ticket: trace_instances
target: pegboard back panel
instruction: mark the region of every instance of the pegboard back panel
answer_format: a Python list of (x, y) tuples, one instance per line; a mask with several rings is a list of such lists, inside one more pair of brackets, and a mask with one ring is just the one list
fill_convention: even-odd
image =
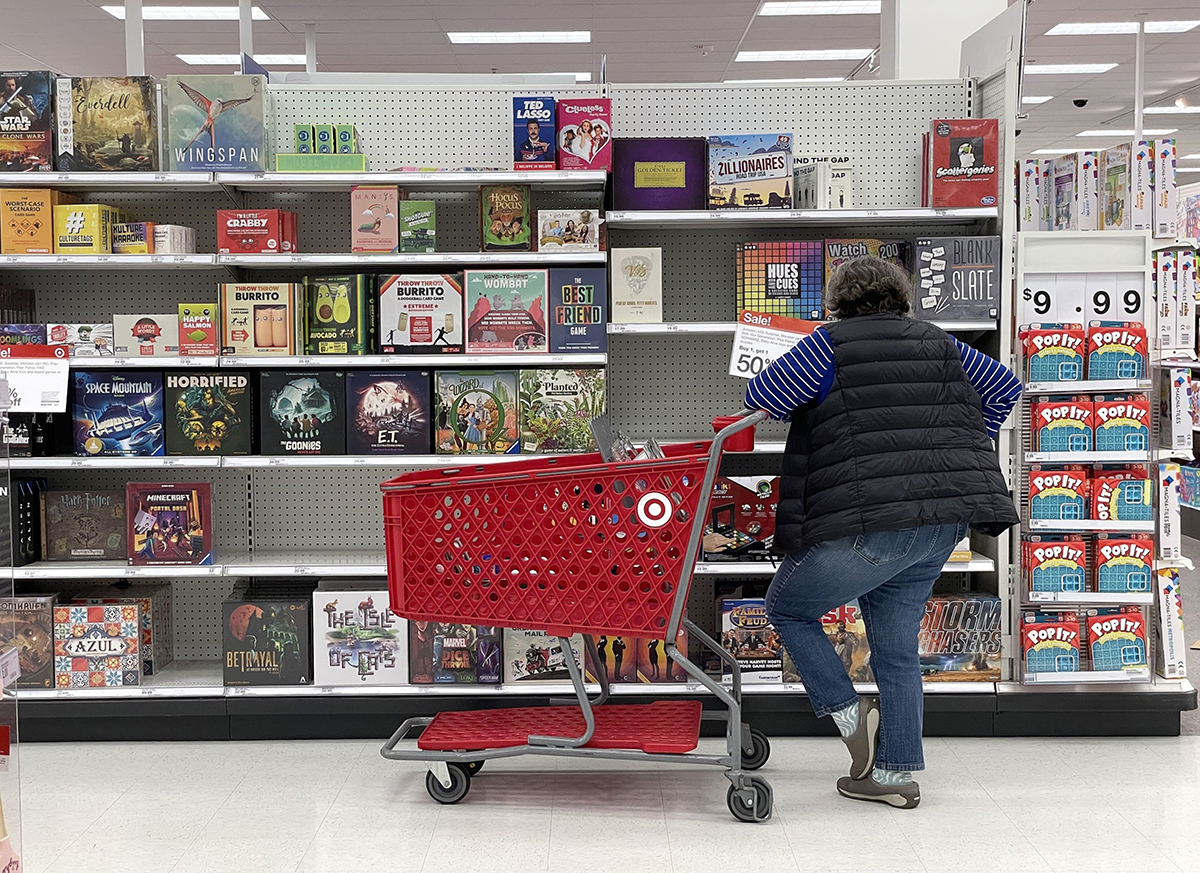
[(969, 88), (966, 80), (927, 82), (882, 81), (800, 85), (608, 85), (617, 137), (659, 137), (708, 136), (715, 133), (792, 132), (794, 154), (847, 154), (854, 157), (853, 197), (855, 207), (911, 206), (919, 202), (921, 134), (929, 129), (929, 120), (940, 117), (961, 118), (969, 114)]

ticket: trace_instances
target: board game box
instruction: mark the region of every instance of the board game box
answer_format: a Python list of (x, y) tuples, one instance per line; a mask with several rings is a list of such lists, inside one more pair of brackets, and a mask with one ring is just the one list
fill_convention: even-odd
[(432, 417), (430, 372), (414, 370), (366, 371), (350, 370), (345, 375), (347, 411), (347, 453), (354, 455), (391, 454), (425, 454), (430, 453)]
[[(874, 682), (874, 677), (870, 664), (870, 649), (860, 608), (856, 599), (851, 603), (831, 610), (821, 618), (822, 628), (852, 681), (858, 683)], [(802, 683), (802, 678), (791, 656), (784, 649), (782, 659), (782, 682), (787, 683)]]
[(901, 240), (883, 241), (871, 238), (824, 239), (824, 284), (828, 284), (835, 270), (841, 265), (857, 258), (871, 256), (880, 258), (904, 269), (908, 269), (908, 243)]
[[(504, 629), (503, 634), (503, 683), (535, 684), (541, 682), (570, 683), (570, 677), (565, 658), (556, 638), (542, 631), (518, 629)], [(583, 671), (584, 639), (579, 633), (570, 637), (570, 648), (577, 664)]]
[[(749, 684), (782, 683), (782, 656), (783, 648), (781, 638), (769, 621), (763, 599), (738, 599), (726, 598), (721, 601), (721, 643), (737, 660), (742, 672), (742, 681)], [(731, 674), (725, 673), (722, 681), (731, 681)]]
[(81, 604), (89, 606), (138, 604), (141, 631), (140, 646), (142, 657), (143, 675), (147, 676), (162, 672), (174, 659), (174, 635), (173, 630), (171, 584), (159, 585), (135, 585), (125, 589), (113, 587), (87, 589), (71, 594), (69, 605)]
[(515, 271), (485, 271), (467, 270), (465, 276), (467, 318), (466, 343), (468, 353), (489, 354), (515, 353), (524, 354), (547, 351), (546, 319), (548, 274), (546, 270)]
[(363, 185), (351, 187), (351, 252), (399, 252), (400, 242), (399, 207), (401, 193), (396, 185)]
[(1021, 327), (1018, 338), (1022, 345), (1026, 380), (1033, 382), (1070, 382), (1083, 380), (1084, 374), (1086, 334), (1081, 324), (1068, 324), (1047, 326), (1033, 324)]
[(1076, 214), (1076, 200), (1077, 184), (1075, 176), (1076, 170), (1076, 156), (1072, 155), (1054, 161), (1052, 171), (1052, 203), (1053, 211), (1051, 223), (1054, 230), (1076, 230), (1078, 221)]
[(929, 206), (935, 208), (958, 207), (987, 207), (996, 205), (1000, 175), (998, 171), (999, 152), (997, 119), (939, 119), (931, 121), (931, 161)]
[(126, 77), (60, 78), (56, 80), (55, 105), (57, 144), (56, 170), (68, 172), (89, 171), (156, 171), (160, 170), (158, 128), (158, 96), (155, 80), (148, 76)]
[(1147, 641), (1145, 616), (1139, 606), (1123, 606), (1088, 610), (1086, 617), (1087, 635), (1092, 671), (1122, 671), (1147, 667)]
[(1150, 521), (1154, 519), (1152, 501), (1154, 488), (1144, 469), (1134, 468), (1130, 471), (1095, 471), (1090, 483), (1092, 504), (1091, 517), (1099, 521)]
[(126, 556), (126, 536), (125, 495), (123, 491), (95, 490), (55, 491), (41, 492), (42, 527), (42, 561), (104, 560), (124, 560)]
[(1081, 465), (1052, 468), (1044, 468), (1038, 465), (1031, 465), (1028, 475), (1028, 491), (1030, 519), (1075, 521), (1088, 518), (1090, 498), (1090, 482), (1087, 468)]
[(435, 403), (437, 422), (435, 451), (439, 454), (494, 454), (519, 453), (519, 425), (517, 411), (518, 389), (518, 371), (458, 371), (438, 370), (435, 374)]
[(550, 352), (554, 354), (607, 352), (608, 288), (606, 268), (579, 268), (550, 268), (549, 273), (549, 336)]
[(224, 652), (223, 678), (225, 686), (298, 685), (311, 685), (312, 646), (309, 610), (312, 605), (311, 595), (301, 595), (248, 591), (242, 599), (227, 601), (223, 604)]
[(658, 323), (663, 321), (663, 253), (660, 247), (612, 249), (610, 257), (612, 282), (611, 294), (613, 323)]
[[(823, 287), (823, 246), (819, 240), (801, 241), (749, 242), (736, 244), (736, 304), (738, 312), (747, 310), (811, 320), (822, 320), (824, 316)], [(614, 321), (617, 312), (614, 307)]]
[(375, 300), (374, 277), (362, 274), (331, 277), (305, 277), (303, 282), (306, 319), (306, 350), (309, 355), (368, 355), (375, 349)]
[(166, 77), (162, 86), (167, 120), (166, 146), (167, 169), (176, 172), (264, 172), (271, 169), (266, 121), (267, 81), (264, 75), (190, 75)]
[(613, 210), (703, 210), (707, 207), (706, 166), (708, 144), (704, 137), (691, 138), (621, 138), (613, 140), (612, 205)]
[(611, 683), (634, 683), (638, 681), (637, 654), (639, 642), (636, 638), (604, 635), (594, 637), (597, 660)]
[(953, 237), (918, 238), (912, 248), (912, 270), (917, 288), (914, 303), (914, 316), (920, 320), (954, 321), (959, 320), (990, 320), (998, 318), (1000, 274), (1000, 239), (995, 236)]
[(53, 74), (47, 71), (0, 71), (0, 172), (49, 171), (53, 169), (54, 154), (53, 141), (54, 122), (51, 92)]
[(298, 337), (302, 324), (299, 286), (285, 283), (226, 283), (221, 285), (222, 314), (221, 323), (222, 331), (221, 354), (243, 356), (284, 356), (296, 354), (300, 345)]
[(708, 209), (759, 207), (792, 209), (792, 135), (788, 133), (763, 133), (761, 134), (715, 135), (708, 138)]
[(119, 222), (112, 225), (110, 230), (112, 253), (117, 254), (155, 254), (154, 243), (154, 232), (155, 224), (150, 222)]
[(556, 105), (553, 96), (537, 97), (513, 97), (513, 112), (514, 170), (552, 170), (556, 168), (555, 133)]
[(53, 242), (54, 252), (58, 254), (112, 254), (112, 228), (122, 221), (119, 211), (113, 207), (99, 203), (61, 203), (53, 207), (53, 221), (54, 225)]
[(261, 453), (265, 455), (345, 455), (347, 422), (345, 406), (345, 376), (343, 371), (306, 371), (300, 372), (265, 370), (259, 375), (260, 409), (259, 420)]
[(19, 345), (45, 345), (47, 338), (47, 330), (45, 325), (39, 324), (0, 324), (0, 347)]
[(1079, 670), (1080, 654), (1080, 625), (1078, 613), (1072, 612), (1041, 612), (1027, 611), (1022, 614), (1021, 625), (1021, 643), (1026, 673), (1075, 672)]
[(1095, 414), (1092, 398), (1087, 395), (1067, 398), (1037, 399), (1030, 405), (1034, 431), (1034, 450), (1041, 452), (1078, 452), (1091, 451), (1093, 446), (1093, 422)]
[(476, 670), (478, 655), (478, 635), (476, 627), (471, 625), (417, 621), (409, 621), (409, 674), (411, 684), (475, 684), (479, 682)]
[(378, 277), (379, 313), (378, 331), (380, 351), (385, 354), (461, 353), (464, 347), (463, 316), (463, 274), (407, 274)]
[(714, 480), (703, 544), (705, 561), (758, 560), (773, 560), (771, 550), (775, 528), (776, 511), (779, 497), (779, 476), (721, 476)]
[(432, 200), (400, 200), (398, 213), (400, 234), (398, 250), (403, 253), (433, 253), (436, 249), (436, 202)]
[(531, 223), (530, 186), (512, 185), (508, 186), (481, 186), (480, 191), (481, 251), (531, 251), (533, 234)]
[(140, 611), (137, 603), (103, 605), (55, 605), (54, 610), (54, 670), (56, 687), (66, 689), (138, 686), (142, 681), (142, 665)]
[(252, 380), (248, 372), (225, 370), (186, 370), (182, 372), (165, 371), (166, 455), (250, 455), (252, 450), (255, 406)]
[(314, 649), (313, 684), (320, 686), (405, 685), (408, 681), (407, 658), (407, 633), (405, 620), (395, 615), (389, 607), (388, 590), (370, 589), (321, 588), (312, 594), (313, 645)]
[(179, 344), (179, 319), (176, 313), (147, 315), (113, 315), (114, 347), (115, 357), (178, 357), (180, 353)]
[(1101, 533), (1094, 537), (1094, 568), (1095, 590), (1104, 593), (1150, 592), (1153, 567), (1154, 542), (1151, 537), (1113, 535)]
[(184, 357), (216, 357), (220, 351), (220, 339), (218, 335), (219, 306), (215, 303), (182, 303), (178, 308), (179, 356)]
[(151, 565), (174, 564), (209, 565), (213, 563), (213, 519), (210, 483), (126, 483), (126, 502), (128, 563), (132, 565)]
[(918, 640), (923, 681), (999, 681), (1002, 644), (1001, 602), (998, 597), (985, 594), (957, 594), (953, 595), (934, 595), (927, 602)]
[(594, 252), (600, 250), (600, 228), (602, 221), (598, 211), (590, 209), (568, 210), (538, 210), (538, 250), (544, 252)]
[(1102, 190), (1101, 195), (1102, 208), (1101, 217), (1101, 230), (1127, 230), (1131, 228), (1131, 212), (1128, 207), (1128, 202), (1131, 166), (1131, 143), (1123, 143), (1104, 150), (1102, 154), (1101, 175)]
[(9, 188), (0, 190), (0, 254), (52, 254), (55, 249), (54, 209), (60, 205), (77, 203), (77, 199), (63, 192), (46, 188)]
[(73, 372), (74, 386), (74, 399), (72, 410), (74, 421), (74, 453), (78, 456), (116, 455), (123, 456), (160, 456), (164, 454), (163, 382), (161, 373), (154, 371), (116, 372), (77, 370)]
[(559, 99), (557, 109), (558, 141), (558, 168), (565, 170), (608, 170), (612, 164), (612, 123), (611, 98), (581, 98)]
[[(687, 674), (679, 664), (670, 658), (665, 647), (665, 639), (638, 638), (637, 643), (637, 681), (644, 683), (690, 682)], [(686, 631), (681, 627), (676, 640), (676, 650), (686, 658), (688, 653)]]
[(521, 370), (518, 406), (521, 424), (521, 453), (580, 453), (598, 451), (590, 426), (591, 420), (605, 414), (606, 373), (603, 368), (559, 369), (526, 368)]
[(0, 598), (0, 652), (15, 648), (18, 653), (20, 672), (16, 686), (27, 688), (49, 688), (54, 686), (54, 609), (56, 596), (46, 595)]
[(1088, 569), (1087, 551), (1081, 535), (1071, 535), (1048, 537), (1029, 535), (1022, 541), (1022, 558), (1023, 572), (1030, 592), (1083, 592), (1086, 588)]
[(1131, 396), (1107, 397), (1099, 396), (1094, 399), (1094, 442), (1096, 451), (1146, 451), (1149, 445), (1150, 400), (1144, 395), (1129, 395)]
[(1145, 326), (1138, 322), (1111, 323), (1107, 322), (1091, 322), (1087, 334), (1087, 371), (1089, 380), (1128, 379), (1145, 379), (1147, 363), (1147, 338)]

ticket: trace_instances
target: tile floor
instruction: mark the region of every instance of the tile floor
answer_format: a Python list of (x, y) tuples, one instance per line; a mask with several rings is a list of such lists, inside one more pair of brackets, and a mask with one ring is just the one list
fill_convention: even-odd
[(766, 825), (740, 825), (726, 812), (724, 779), (716, 769), (661, 766), (648, 771), (620, 762), (582, 762), (537, 757), (489, 762), (462, 805), (439, 807), (425, 793), (420, 765), (384, 761), (375, 742), (286, 742), (187, 744), (30, 745), (22, 747), (25, 869), (31, 873), (224, 873), (339, 873), (360, 868), (399, 871), (543, 871), (725, 873), (732, 871), (991, 871), (1200, 871), (1195, 824), (1200, 818), (1200, 737), (1143, 739), (929, 739), (921, 808), (907, 812), (842, 800), (832, 789), (845, 755), (836, 739), (778, 739), (764, 773), (774, 784), (777, 814)]

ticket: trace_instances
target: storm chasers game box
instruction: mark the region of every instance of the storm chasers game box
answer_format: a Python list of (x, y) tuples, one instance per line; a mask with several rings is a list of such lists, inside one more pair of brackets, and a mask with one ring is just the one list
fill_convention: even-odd
[(1000, 239), (996, 236), (918, 238), (912, 248), (912, 270), (917, 288), (913, 305), (914, 318), (927, 321), (990, 320), (998, 317), (1000, 270)]
[(467, 352), (487, 354), (514, 353), (538, 353), (547, 351), (546, 316), (548, 274), (546, 270), (517, 271), (481, 271), (467, 270), (465, 276), (467, 319)]
[(166, 455), (247, 455), (251, 453), (255, 410), (252, 380), (247, 372), (224, 370), (193, 370), (180, 372), (165, 371), (165, 405)]
[(1001, 639), (1001, 604), (999, 598), (983, 594), (935, 595), (928, 600), (918, 639), (923, 681), (996, 681), (1000, 679)]
[(929, 184), (929, 205), (934, 208), (957, 207), (987, 207), (996, 205), (998, 190), (998, 121), (994, 119), (940, 119), (931, 121), (931, 138)]
[(555, 137), (556, 106), (554, 97), (513, 97), (513, 110), (514, 170), (552, 170), (556, 168)]
[(164, 430), (162, 374), (155, 371), (134, 371), (129, 373), (77, 370), (74, 374), (74, 402), (72, 408), (74, 423), (74, 453), (79, 456), (113, 455), (130, 456), (160, 456), (164, 454)]
[(266, 77), (258, 75), (218, 75), (214, 76), (167, 76), (163, 88), (167, 120), (167, 168), (171, 171), (220, 171), (263, 172), (270, 168), (265, 121)]
[(149, 76), (123, 77), (61, 78), (56, 80), (57, 170), (64, 171), (159, 171), (158, 98), (155, 81)]
[(605, 372), (602, 368), (568, 369), (529, 368), (520, 370), (521, 453), (575, 453), (596, 451), (596, 444), (591, 430), (590, 421), (605, 414)]
[(125, 495), (123, 491), (96, 490), (74, 490), (70, 491), (41, 491), (42, 532), (42, 560), (53, 561), (96, 560), (124, 560), (126, 556), (126, 530)]
[(208, 565), (213, 563), (213, 520), (210, 482), (194, 483), (127, 483), (126, 488), (128, 562), (133, 565), (182, 564)]
[(0, 172), (52, 171), (54, 158), (53, 139), (54, 122), (51, 92), (53, 75), (47, 71), (17, 71), (13, 72), (0, 72)]
[(0, 599), (0, 652), (15, 648), (18, 654), (20, 670), (17, 686), (48, 688), (54, 685), (53, 609), (55, 604), (55, 595), (43, 595), (5, 598)]
[(267, 370), (262, 372), (259, 385), (260, 401), (259, 428), (262, 455), (345, 455), (346, 439), (345, 376), (343, 371), (316, 371), (296, 372)]
[(407, 685), (407, 622), (390, 611), (388, 590), (331, 588), (317, 590), (312, 596), (313, 650), (313, 684), (321, 686)]
[(553, 268), (549, 270), (549, 340), (551, 354), (607, 352), (608, 289), (606, 269), (601, 268)]
[(790, 133), (766, 133), (710, 136), (708, 142), (708, 208), (715, 209), (760, 207), (792, 209), (792, 137)]
[(311, 624), (309, 614), (312, 602), (310, 593), (292, 595), (288, 592), (251, 590), (244, 593), (242, 599), (228, 601), (223, 604), (224, 628), (224, 686), (286, 685), (311, 685), (312, 653)]
[(369, 371), (349, 370), (345, 375), (347, 411), (347, 453), (354, 455), (387, 454), (425, 454), (430, 452), (432, 420), (430, 372), (415, 370)]
[(806, 241), (739, 242), (736, 247), (736, 304), (738, 311), (747, 310), (813, 320), (823, 319), (823, 251), (821, 241)]
[(378, 277), (378, 338), (380, 351), (385, 354), (458, 353), (463, 352), (463, 275), (458, 274), (409, 274)]

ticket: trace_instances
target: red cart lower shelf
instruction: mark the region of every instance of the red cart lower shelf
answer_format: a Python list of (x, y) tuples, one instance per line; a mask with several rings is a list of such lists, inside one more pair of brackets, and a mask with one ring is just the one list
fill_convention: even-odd
[[(478, 750), (525, 746), (530, 735), (570, 737), (583, 735), (585, 722), (581, 711), (573, 706), (541, 707), (508, 708), (438, 713), (418, 738), (418, 749), (435, 751)], [(659, 701), (642, 705), (604, 705), (593, 709), (596, 726), (593, 738), (586, 746), (592, 748), (641, 750), (648, 753), (682, 754), (694, 750), (698, 744), (702, 706), (701, 701)]]

